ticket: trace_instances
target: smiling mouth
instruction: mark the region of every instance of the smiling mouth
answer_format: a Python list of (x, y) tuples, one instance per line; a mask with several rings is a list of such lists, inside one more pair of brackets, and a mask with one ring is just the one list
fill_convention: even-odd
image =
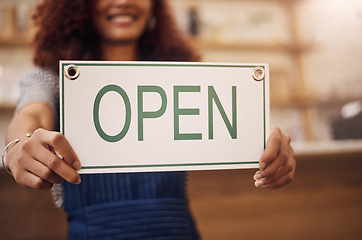
[(130, 23), (136, 20), (136, 17), (131, 15), (113, 15), (108, 17), (107, 16), (107, 20), (108, 20), (115, 23), (120, 24), (125, 24)]

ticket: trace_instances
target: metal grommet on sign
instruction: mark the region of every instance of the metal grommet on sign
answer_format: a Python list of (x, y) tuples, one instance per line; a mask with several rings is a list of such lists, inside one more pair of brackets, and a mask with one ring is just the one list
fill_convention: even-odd
[(66, 78), (70, 80), (75, 80), (79, 77), (80, 73), (80, 72), (79, 68), (75, 65), (69, 65), (65, 67), (64, 73)]
[(256, 81), (260, 81), (264, 79), (265, 75), (265, 71), (264, 68), (260, 67), (255, 67), (257, 68), (254, 68), (252, 76), (253, 76), (253, 77)]

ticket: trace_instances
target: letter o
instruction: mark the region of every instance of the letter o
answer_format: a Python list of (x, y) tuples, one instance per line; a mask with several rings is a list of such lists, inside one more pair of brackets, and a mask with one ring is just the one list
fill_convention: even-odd
[[(126, 93), (122, 88), (116, 85), (108, 85), (104, 87), (98, 92), (98, 93), (95, 99), (93, 109), (93, 117), (94, 125), (97, 131), (101, 138), (108, 142), (115, 142), (119, 141), (124, 138), (128, 131), (130, 126), (131, 118), (131, 108), (130, 101), (127, 94)], [(99, 112), (100, 102), (102, 98), (106, 93), (112, 91), (116, 92), (121, 95), (124, 101), (125, 105), (126, 113), (126, 117), (124, 126), (120, 133), (116, 135), (112, 136), (105, 133), (102, 128), (100, 124), (99, 117)]]

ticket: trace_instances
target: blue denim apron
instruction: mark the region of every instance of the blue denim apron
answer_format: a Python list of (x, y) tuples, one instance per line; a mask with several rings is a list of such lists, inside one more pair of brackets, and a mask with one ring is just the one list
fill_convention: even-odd
[(82, 183), (78, 185), (71, 184), (64, 181), (63, 186), (64, 191), (65, 209), (68, 213), (69, 229), (69, 240), (94, 239), (148, 239), (152, 240), (161, 239), (199, 239), (197, 231), (192, 217), (189, 210), (185, 187), (185, 181), (186, 173), (182, 172), (162, 172), (160, 173), (134, 173), (112, 174), (88, 174), (82, 175)]

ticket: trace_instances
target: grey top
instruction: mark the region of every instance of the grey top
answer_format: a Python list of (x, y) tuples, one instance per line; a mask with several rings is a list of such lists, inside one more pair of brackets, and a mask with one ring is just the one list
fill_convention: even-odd
[(55, 113), (58, 113), (59, 105), (59, 83), (58, 76), (51, 71), (50, 70), (36, 67), (32, 69), (20, 83), (20, 87), (21, 93), (18, 103), (17, 110), (18, 111), (28, 103), (38, 101), (46, 103), (52, 107)]

